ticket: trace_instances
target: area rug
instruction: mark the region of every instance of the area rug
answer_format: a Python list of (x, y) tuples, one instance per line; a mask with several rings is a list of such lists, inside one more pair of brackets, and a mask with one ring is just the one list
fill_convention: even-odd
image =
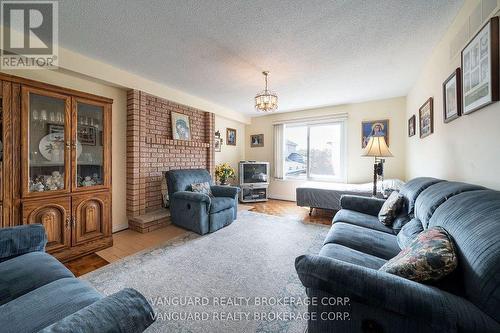
[(104, 294), (108, 295), (127, 287), (138, 289), (153, 305), (156, 322), (146, 331), (151, 332), (304, 332), (307, 324), (307, 300), (304, 288), (299, 281), (294, 266), (294, 261), (297, 256), (308, 253), (318, 253), (328, 230), (328, 226), (303, 223), (275, 216), (245, 211), (239, 213), (238, 219), (229, 226), (209, 235), (199, 236), (190, 232), (157, 248), (144, 251), (111, 264), (80, 278), (88, 281)]

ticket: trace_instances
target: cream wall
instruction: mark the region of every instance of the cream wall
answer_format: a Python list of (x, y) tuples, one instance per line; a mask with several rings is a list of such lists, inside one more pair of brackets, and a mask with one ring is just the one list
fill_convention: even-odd
[[(460, 64), (460, 52), (450, 60), (450, 44), (479, 2), (470, 0), (465, 2), (464, 6), (428, 60), (418, 79), (407, 96), (407, 120), (412, 114), (417, 114), (420, 106), (430, 97), (434, 97), (434, 133), (423, 139), (419, 139), (419, 132), (412, 138), (406, 138), (406, 178), (410, 179), (417, 176), (432, 176), (452, 180), (464, 181), (483, 185), (500, 190), (500, 178), (498, 174), (500, 167), (500, 149), (497, 145), (500, 141), (500, 103), (498, 102), (477, 111), (469, 115), (465, 115), (447, 124), (443, 123), (443, 110), (442, 83)], [(470, 35), (476, 33), (472, 30)]]
[[(253, 134), (264, 134), (264, 147), (258, 148), (251, 148), (245, 143), (245, 158), (249, 160), (267, 161), (273, 163), (273, 122), (307, 117), (324, 116), (340, 113), (348, 113), (347, 130), (347, 182), (352, 183), (370, 182), (372, 179), (373, 159), (360, 156), (362, 152), (361, 143), (361, 122), (367, 120), (390, 119), (389, 139), (391, 150), (395, 157), (387, 159), (385, 167), (385, 177), (390, 178), (397, 178), (404, 179), (405, 173), (405, 147), (406, 121), (405, 117), (406, 101), (404, 97), (396, 98), (360, 103), (285, 113), (278, 113), (266, 116), (252, 118), (251, 124), (246, 126), (246, 136), (248, 137)], [(295, 200), (295, 188), (304, 182), (300, 181), (283, 180), (272, 180), (269, 189), (270, 197), (285, 200)]]
[[(236, 171), (236, 176), (232, 183), (237, 184), (238, 180), (238, 162), (245, 159), (245, 154), (246, 138), (246, 133), (245, 124), (221, 116), (215, 115), (215, 130), (220, 131), (223, 142), (221, 149), (221, 152), (215, 152), (215, 164), (217, 165), (221, 163), (228, 162)], [(226, 143), (226, 128), (232, 128), (237, 130), (236, 146), (228, 146)]]
[(113, 232), (128, 228), (128, 221), (126, 215), (126, 133), (127, 111), (127, 103), (126, 90), (102, 84), (86, 79), (58, 71), (40, 70), (16, 70), (14, 71), (3, 71), (6, 73), (64, 87), (114, 99), (113, 100), (112, 113), (112, 210)]

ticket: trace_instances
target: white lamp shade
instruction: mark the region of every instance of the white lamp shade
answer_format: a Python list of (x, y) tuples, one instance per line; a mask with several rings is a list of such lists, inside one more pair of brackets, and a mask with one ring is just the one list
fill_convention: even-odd
[(373, 157), (393, 157), (393, 155), (389, 149), (383, 136), (374, 136), (370, 137), (369, 141), (362, 154), (362, 156)]

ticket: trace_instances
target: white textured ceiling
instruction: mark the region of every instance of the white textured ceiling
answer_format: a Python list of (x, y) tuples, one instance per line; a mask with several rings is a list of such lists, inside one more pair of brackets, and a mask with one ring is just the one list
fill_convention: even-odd
[(262, 70), (270, 70), (270, 88), (279, 93), (279, 111), (286, 111), (406, 95), (425, 61), (461, 7), (463, 0), (415, 0), (399, 1), (387, 0), (345, 1), (197, 0), (162, 1), (158, 0), (89, 0), (85, 1), (61, 0), (59, 4), (60, 44), (64, 47), (218, 104), (249, 115), (257, 115), (253, 107), (253, 97), (263, 86)]

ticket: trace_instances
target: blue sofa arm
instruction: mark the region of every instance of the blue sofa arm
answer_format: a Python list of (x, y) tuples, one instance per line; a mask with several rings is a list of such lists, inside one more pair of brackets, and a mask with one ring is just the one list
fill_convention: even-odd
[(341, 208), (344, 209), (351, 210), (370, 215), (374, 216), (378, 216), (378, 214), (385, 200), (377, 198), (366, 197), (353, 195), (342, 195), (340, 201)]
[(322, 256), (304, 255), (296, 258), (295, 265), (299, 277), (305, 287), (324, 291), (335, 296), (349, 297), (352, 302), (356, 302), (372, 308), (384, 310), (387, 315), (378, 320), (391, 322), (391, 316), (401, 316), (424, 321), (431, 327), (435, 327), (438, 331), (469, 332), (500, 332), (500, 325), (467, 300), (434, 287), (418, 283), (398, 276)]
[(155, 321), (154, 312), (147, 300), (137, 291), (133, 289), (127, 288), (104, 298), (80, 310), (45, 328), (41, 332), (45, 333), (82, 332), (92, 332), (109, 333), (113, 332), (130, 333), (142, 332)]
[(31, 224), (29, 225), (24, 225), (6, 228), (0, 228), (0, 262), (24, 254), (31, 252), (40, 251), (44, 252), (47, 241), (47, 237), (43, 225), (39, 224)]
[(211, 188), (212, 194), (216, 197), (229, 197), (234, 198), (238, 195), (239, 191), (239, 187), (230, 186), (226, 186), (213, 185)]

